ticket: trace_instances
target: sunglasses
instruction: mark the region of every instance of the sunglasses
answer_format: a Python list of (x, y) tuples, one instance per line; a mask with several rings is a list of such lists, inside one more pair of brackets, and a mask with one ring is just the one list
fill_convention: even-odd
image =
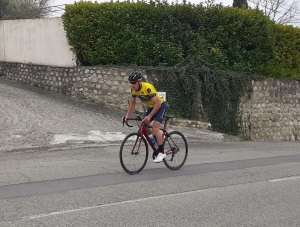
[(130, 81), (130, 84), (134, 84), (133, 85), (139, 82), (135, 81)]

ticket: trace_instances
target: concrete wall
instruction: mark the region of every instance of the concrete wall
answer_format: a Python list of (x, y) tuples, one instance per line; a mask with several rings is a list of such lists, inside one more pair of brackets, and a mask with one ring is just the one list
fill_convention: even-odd
[[(126, 110), (128, 106), (128, 98), (130, 98), (130, 88), (127, 80), (130, 70), (121, 68), (87, 67), (72, 67), (68, 68), (14, 63), (0, 62), (0, 75), (12, 80), (15, 80), (43, 88), (47, 90), (95, 101), (116, 108)], [(267, 79), (263, 81), (252, 81), (253, 92), (250, 98), (244, 97), (240, 105), (240, 129), (241, 135), (248, 136), (253, 140), (270, 141), (300, 140), (300, 82), (293, 80)], [(187, 121), (187, 124), (193, 125), (193, 127), (205, 128), (209, 127), (209, 124), (197, 124)], [(138, 111), (143, 111), (143, 105), (138, 105)]]
[(74, 57), (69, 45), (68, 45), (61, 18), (49, 18), (45, 19), (34, 19), (12, 20), (4, 20), (0, 21), (0, 61), (26, 63), (36, 64), (54, 66), (71, 67), (75, 65)]

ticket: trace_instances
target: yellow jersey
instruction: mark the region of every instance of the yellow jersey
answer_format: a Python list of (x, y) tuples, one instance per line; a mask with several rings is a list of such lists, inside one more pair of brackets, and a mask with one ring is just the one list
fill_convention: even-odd
[(132, 97), (136, 98), (137, 97), (145, 104), (150, 108), (153, 108), (155, 103), (153, 102), (155, 101), (151, 100), (153, 97), (157, 96), (161, 104), (163, 101), (163, 99), (157, 95), (157, 92), (152, 84), (144, 82), (141, 83), (141, 88), (137, 91), (136, 91), (132, 89), (131, 90)]

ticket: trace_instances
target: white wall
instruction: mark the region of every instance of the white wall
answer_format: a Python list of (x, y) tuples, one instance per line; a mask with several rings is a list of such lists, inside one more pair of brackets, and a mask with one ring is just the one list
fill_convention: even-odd
[(0, 60), (8, 62), (30, 63), (35, 64), (55, 66), (70, 67), (75, 65), (74, 57), (69, 45), (68, 45), (66, 36), (61, 18), (44, 18), (42, 19), (34, 19), (10, 20), (0, 21), (0, 25), (2, 25), (3, 33), (1, 33), (1, 27), (0, 30), (0, 41)]
[(3, 31), (4, 25), (4, 21), (2, 20), (0, 20), (0, 61), (5, 61), (5, 54), (4, 50), (5, 52), (4, 45), (4, 29)]

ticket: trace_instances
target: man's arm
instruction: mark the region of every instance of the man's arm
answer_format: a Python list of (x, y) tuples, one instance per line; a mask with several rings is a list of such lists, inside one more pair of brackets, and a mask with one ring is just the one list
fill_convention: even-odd
[(147, 122), (145, 123), (150, 123), (151, 118), (156, 114), (159, 109), (160, 109), (161, 105), (159, 98), (156, 96), (154, 96), (154, 97), (150, 99), (154, 102), (154, 106), (152, 110), (149, 114), (150, 115), (146, 116), (144, 120)]
[(127, 117), (128, 119), (130, 115), (134, 109), (136, 104), (136, 98), (134, 97), (132, 97), (130, 101), (130, 102), (127, 113), (125, 117), (125, 121), (127, 121)]

